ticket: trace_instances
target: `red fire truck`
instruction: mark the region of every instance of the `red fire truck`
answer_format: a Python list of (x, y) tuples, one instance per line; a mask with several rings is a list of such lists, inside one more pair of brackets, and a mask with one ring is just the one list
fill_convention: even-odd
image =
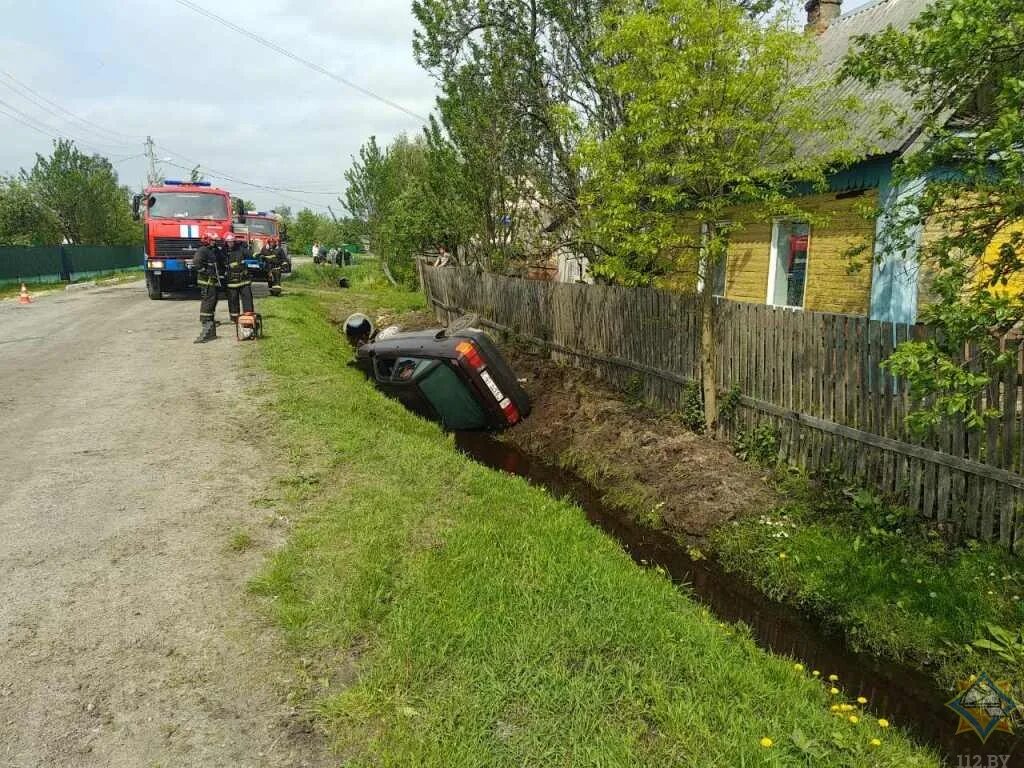
[[(278, 214), (264, 211), (250, 211), (246, 213), (243, 221), (236, 215), (234, 222), (234, 231), (236, 235), (245, 239), (249, 245), (246, 263), (250, 273), (257, 280), (267, 280), (265, 265), (261, 257), (264, 247), (271, 249), (284, 245), (287, 239), (287, 228)], [(291, 263), (285, 246), (286, 255), (282, 271), (291, 272)]]
[(192, 264), (195, 253), (201, 245), (201, 239), (208, 235), (226, 241), (233, 239), (231, 197), (227, 191), (212, 187), (209, 182), (189, 182), (166, 180), (161, 184), (147, 187), (144, 193), (133, 198), (133, 213), (136, 219), (142, 218), (144, 230), (144, 266), (147, 289), (150, 299), (161, 299), (164, 292), (185, 289), (196, 285), (196, 277)]

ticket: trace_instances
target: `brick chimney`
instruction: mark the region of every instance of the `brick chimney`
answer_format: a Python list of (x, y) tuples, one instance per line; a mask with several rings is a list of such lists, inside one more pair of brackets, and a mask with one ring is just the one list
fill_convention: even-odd
[(836, 19), (841, 15), (841, 6), (842, 0), (808, 0), (804, 6), (807, 13), (807, 22), (805, 28), (805, 32), (821, 35), (831, 24)]

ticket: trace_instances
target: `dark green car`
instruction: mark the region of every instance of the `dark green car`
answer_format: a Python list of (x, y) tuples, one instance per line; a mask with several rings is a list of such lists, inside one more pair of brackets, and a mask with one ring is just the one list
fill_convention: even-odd
[(530, 402), (502, 354), (485, 333), (474, 328), (448, 335), (442, 330), (394, 334), (362, 345), (357, 350), (356, 365), (374, 380), (379, 389), (398, 400), (415, 413), (440, 423), (448, 430), (500, 430), (514, 425), (530, 414)]

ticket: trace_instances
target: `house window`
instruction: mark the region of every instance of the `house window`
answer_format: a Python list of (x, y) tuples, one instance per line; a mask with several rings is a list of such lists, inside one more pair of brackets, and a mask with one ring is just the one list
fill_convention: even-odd
[(713, 296), (720, 297), (725, 297), (726, 285), (727, 263), (728, 259), (726, 254), (713, 265), (711, 269), (710, 282)]
[(774, 223), (773, 229), (772, 250), (769, 273), (767, 302), (772, 305), (802, 308), (804, 304), (810, 228), (807, 222), (779, 220)]

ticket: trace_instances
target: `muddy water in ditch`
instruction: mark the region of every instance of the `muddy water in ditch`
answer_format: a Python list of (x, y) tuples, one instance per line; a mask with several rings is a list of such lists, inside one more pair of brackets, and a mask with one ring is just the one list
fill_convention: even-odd
[[(709, 560), (694, 561), (671, 537), (635, 524), (619, 512), (602, 504), (600, 492), (584, 481), (556, 467), (539, 462), (510, 445), (480, 433), (462, 433), (455, 436), (459, 449), (482, 464), (523, 478), (559, 497), (567, 497), (579, 505), (591, 522), (618, 540), (635, 561), (647, 567), (662, 566), (676, 583), (684, 584), (724, 622), (742, 621), (751, 628), (754, 639), (762, 648), (800, 660), (807, 668), (821, 670), (823, 675), (837, 674), (848, 697), (863, 696), (869, 700), (868, 710), (910, 730), (921, 740), (939, 748), (951, 766), (1024, 766), (1024, 738), (996, 732), (983, 745), (974, 733), (955, 735), (958, 717), (944, 706), (954, 693), (939, 689), (928, 677), (915, 670), (849, 650), (841, 636), (823, 632), (820, 626), (790, 607), (768, 600), (764, 595)], [(1009, 756), (1009, 762), (995, 756)]]

